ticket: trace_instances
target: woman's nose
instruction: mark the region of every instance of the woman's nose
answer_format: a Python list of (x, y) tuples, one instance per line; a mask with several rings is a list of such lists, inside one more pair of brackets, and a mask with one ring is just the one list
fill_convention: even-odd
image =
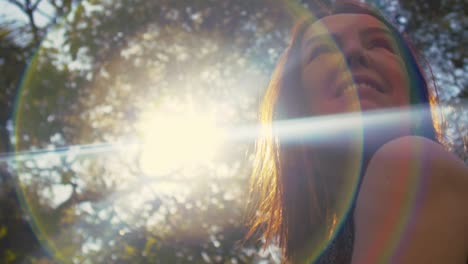
[(356, 41), (345, 47), (344, 54), (348, 67), (352, 68), (359, 67), (367, 67), (369, 66), (369, 62), (367, 57), (365, 48), (362, 44), (357, 41)]

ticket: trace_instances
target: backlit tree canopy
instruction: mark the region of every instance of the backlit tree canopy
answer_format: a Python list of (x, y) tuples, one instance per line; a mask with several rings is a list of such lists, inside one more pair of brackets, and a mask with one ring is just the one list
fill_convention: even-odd
[[(41, 261), (75, 263), (249, 263), (261, 260), (278, 261), (275, 249), (259, 250), (259, 243), (240, 242), (245, 234), (244, 213), (254, 140), (258, 104), (274, 65), (288, 41), (289, 29), (299, 17), (313, 14), (314, 1), (190, 1), (148, 0), (30, 1), (9, 0), (0, 3), (15, 7), (26, 16), (24, 21), (14, 17), (0, 21), (1, 143), (2, 149), (1, 170), (0, 261), (5, 263)], [(430, 59), (443, 100), (452, 107), (447, 111), (449, 121), (460, 125), (452, 127), (453, 150), (464, 158), (467, 112), (463, 106), (467, 93), (466, 83), (467, 73), (466, 52), (462, 43), (463, 13), (462, 0), (440, 1), (440, 5), (422, 1), (380, 1), (374, 3), (412, 37), (417, 47)], [(47, 22), (38, 26), (36, 19), (42, 15)]]

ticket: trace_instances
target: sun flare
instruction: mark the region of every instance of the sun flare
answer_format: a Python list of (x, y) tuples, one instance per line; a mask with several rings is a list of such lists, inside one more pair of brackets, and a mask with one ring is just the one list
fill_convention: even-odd
[(185, 114), (146, 113), (137, 126), (141, 142), (141, 152), (140, 165), (143, 171), (148, 174), (156, 174), (167, 173), (180, 168), (191, 166), (201, 165), (212, 161), (220, 147), (223, 139), (223, 133), (221, 129), (217, 127), (214, 118), (206, 114), (189, 112), (191, 113)]

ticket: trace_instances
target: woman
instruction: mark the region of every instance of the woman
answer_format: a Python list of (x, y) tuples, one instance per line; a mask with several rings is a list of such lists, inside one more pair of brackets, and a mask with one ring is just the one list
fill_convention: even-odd
[[(440, 124), (430, 114), (435, 111), (435, 93), (431, 91), (408, 43), (388, 21), (375, 10), (362, 4), (353, 2), (339, 2), (333, 7), (325, 9), (314, 18), (299, 23), (293, 32), (292, 40), (277, 64), (262, 104), (260, 117), (264, 130), (258, 141), (252, 182), (253, 212), (249, 236), (259, 232), (268, 245), (277, 240), (285, 262), (346, 263), (465, 263), (468, 259), (468, 211), (465, 204), (468, 199), (468, 173), (464, 164), (442, 148), (439, 139)], [(355, 113), (359, 125), (342, 132), (327, 130), (326, 134), (334, 135), (333, 139), (315, 141), (306, 136), (293, 140), (283, 136), (281, 126), (277, 121), (319, 116), (340, 114)], [(367, 122), (364, 114), (374, 110), (390, 109), (409, 110), (415, 108), (423, 111), (398, 111), (398, 124), (382, 121), (378, 128)]]

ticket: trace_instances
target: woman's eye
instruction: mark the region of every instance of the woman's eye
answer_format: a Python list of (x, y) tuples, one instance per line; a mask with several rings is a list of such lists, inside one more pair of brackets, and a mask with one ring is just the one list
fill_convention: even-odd
[(392, 52), (394, 52), (394, 49), (392, 45), (388, 40), (382, 39), (375, 39), (370, 42), (370, 48), (383, 48), (388, 50)]
[(310, 60), (312, 60), (323, 54), (333, 52), (334, 48), (328, 45), (320, 45), (318, 46), (313, 48), (310, 56)]

